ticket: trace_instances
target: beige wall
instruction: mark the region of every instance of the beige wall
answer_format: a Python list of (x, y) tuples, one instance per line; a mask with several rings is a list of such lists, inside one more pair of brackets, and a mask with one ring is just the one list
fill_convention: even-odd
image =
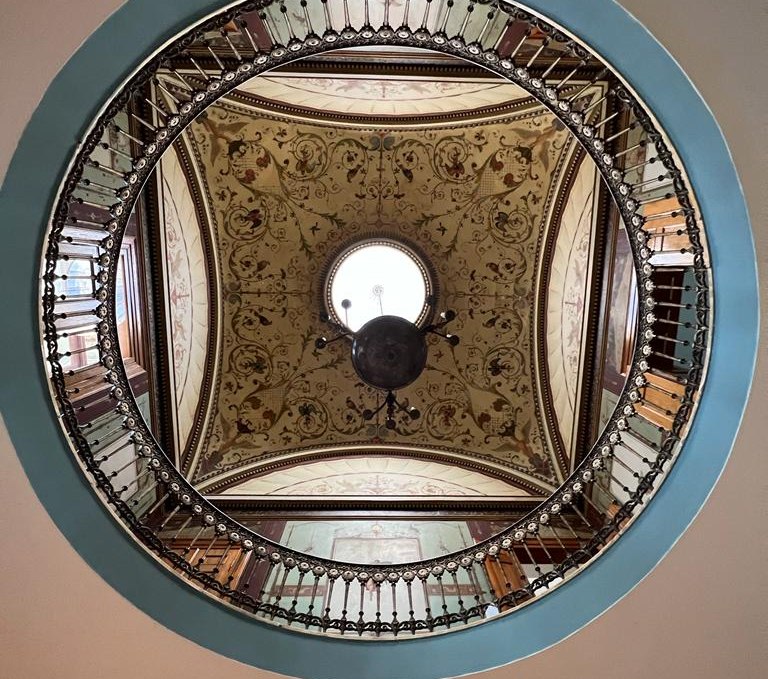
[[(764, 341), (756, 384), (732, 460), (701, 515), (661, 565), (630, 594), (590, 626), (555, 647), (515, 665), (483, 675), (489, 679), (545, 679), (569, 672), (576, 677), (680, 679), (763, 678), (768, 661), (767, 580), (768, 547), (764, 525), (768, 510), (768, 454), (765, 410), (768, 406), (768, 357)], [(267, 677), (263, 673), (211, 653), (166, 630), (121, 598), (90, 570), (59, 533), (35, 497), (2, 430), (0, 444), (2, 455), (0, 532), (6, 540), (0, 561), (2, 609), (0, 616), (0, 676), (12, 679), (188, 678), (220, 675), (231, 679)], [(768, 157), (765, 146), (768, 135), (768, 91), (761, 51), (768, 33), (768, 11), (764, 0), (731, 0), (719, 3), (696, 0), (623, 0), (626, 6), (666, 44), (695, 82), (722, 125), (742, 177), (751, 212), (762, 270), (768, 268)], [(56, 71), (77, 46), (120, 3), (113, 0), (2, 0), (0, 83), (3, 128), (0, 137), (0, 174), (4, 172), (20, 132)]]

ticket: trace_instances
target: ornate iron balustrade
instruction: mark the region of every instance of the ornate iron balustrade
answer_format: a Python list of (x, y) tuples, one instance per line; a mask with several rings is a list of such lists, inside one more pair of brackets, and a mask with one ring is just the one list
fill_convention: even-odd
[[(61, 187), (48, 234), (43, 272), (44, 349), (61, 422), (88, 477), (120, 522), (167, 566), (210, 594), (263, 619), (300, 630), (385, 638), (454, 629), (497, 612), (513, 611), (586, 566), (622, 532), (648, 501), (679, 451), (694, 410), (705, 372), (711, 295), (706, 251), (695, 205), (677, 157), (643, 105), (623, 83), (609, 90), (620, 110), (605, 118), (599, 105), (580, 108), (579, 96), (611, 70), (600, 58), (563, 31), (512, 3), (463, 0), (409, 0), (396, 12), (390, 1), (353, 3), (346, 0), (265, 0), (237, 4), (191, 28), (139, 68), (92, 125)], [(546, 501), (502, 533), (471, 548), (441, 558), (388, 566), (342, 563), (292, 551), (245, 528), (200, 495), (166, 457), (141, 416), (120, 353), (116, 324), (115, 290), (121, 241), (133, 206), (162, 153), (200, 112), (249, 78), (292, 61), (338, 48), (374, 45), (417, 47), (453, 55), (477, 64), (522, 87), (556, 115), (590, 154), (617, 206), (631, 239), (640, 301), (635, 348), (625, 388), (605, 430), (572, 475)], [(643, 181), (626, 161), (631, 147), (616, 144), (637, 128), (643, 131), (639, 145), (654, 144), (657, 156), (640, 164), (661, 163), (664, 171), (655, 179)], [(85, 377), (105, 382), (109, 411), (89, 419), (78, 399)], [(252, 592), (240, 576), (246, 566), (262, 564), (264, 587)], [(536, 576), (511, 583), (505, 563), (530, 563)], [(323, 607), (319, 592), (343, 589), (342, 614)], [(357, 590), (373, 592), (375, 604), (346, 610)], [(648, 195), (648, 187), (669, 185), (663, 196)], [(91, 343), (73, 349), (72, 338), (80, 334)], [(677, 252), (673, 267), (664, 260), (671, 247)], [(680, 320), (678, 309), (690, 310), (690, 320)], [(182, 541), (179, 536), (190, 529), (194, 536)]]

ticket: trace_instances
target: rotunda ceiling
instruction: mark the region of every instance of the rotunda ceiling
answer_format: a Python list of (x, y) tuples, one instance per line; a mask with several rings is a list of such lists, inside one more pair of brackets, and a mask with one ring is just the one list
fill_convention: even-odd
[[(340, 4), (276, 1), (232, 6), (170, 43), (125, 85), (90, 129), (59, 192), (44, 256), (42, 307), (46, 356), (61, 422), (95, 487), (133, 534), (165, 564), (212, 594), (265, 619), (314, 631), (375, 636), (428, 633), (518, 609), (590, 563), (635, 518), (680, 449), (705, 371), (710, 311), (708, 261), (696, 207), (673, 149), (644, 106), (597, 55), (548, 22), (508, 3), (424, 2), (416, 18), (405, 3), (397, 30), (390, 25), (391, 3)], [(338, 89), (312, 109), (236, 89), (261, 72), (284, 78), (302, 55), (311, 69), (370, 73), (392, 54), (408, 61), (409, 79), (461, 57), (512, 82), (506, 104), (396, 115), (342, 111)], [(357, 281), (329, 316), (333, 272), (346, 253), (371, 242), (388, 243), (411, 255), (427, 292), (416, 325), (388, 310), (394, 287), (385, 280)], [(380, 314), (352, 332), (346, 312), (371, 293)], [(380, 369), (408, 357), (396, 376)]]
[[(410, 125), (401, 118), (382, 125), (379, 110), (357, 116), (356, 123), (310, 122), (311, 110), (279, 115), (263, 105), (264, 94), (282, 94), (274, 84), (288, 78), (268, 78), (264, 89), (258, 79), (210, 108), (191, 125), (178, 149), (197, 175), (210, 224), (215, 262), (208, 262), (211, 276), (218, 275), (221, 315), (218, 379), (213, 386), (208, 427), (199, 447), (184, 460), (188, 476), (202, 488), (242, 477), (241, 469), (257, 474), (287, 460), (342, 455), (363, 444), (383, 452), (417, 456), (446, 455), (490, 465), (510, 483), (535, 496), (550, 491), (568, 470), (570, 454), (540, 411), (551, 386), (538, 379), (537, 354), (545, 341), (537, 327), (542, 267), (551, 224), (556, 224), (581, 157), (573, 138), (553, 116), (512, 84), (486, 79), (486, 84), (453, 81), (448, 88), (455, 110), (476, 108), (478, 91), (492, 92), (503, 111), (475, 115), (472, 120)], [(434, 272), (439, 291), (433, 309), (457, 312), (450, 329), (462, 339), (455, 348), (430, 336), (428, 366), (419, 380), (398, 393), (398, 398), (424, 412), (418, 421), (401, 412), (394, 429), (363, 418), (362, 411), (380, 406), (383, 395), (360, 381), (352, 366), (347, 339), (318, 350), (314, 340), (329, 330), (321, 320), (324, 276), (334, 253), (346, 244), (377, 235), (416, 245)], [(338, 79), (326, 90), (338, 109), (362, 99), (357, 82)], [(387, 86), (413, 97), (439, 87), (389, 78)], [(575, 390), (578, 374), (563, 376), (556, 389)], [(597, 87), (583, 95), (585, 104), (598, 97)], [(248, 90), (258, 91), (263, 99), (248, 98)], [(576, 286), (586, 286), (585, 270)], [(298, 80), (317, 88), (320, 81)], [(171, 315), (184, 310), (171, 304)]]

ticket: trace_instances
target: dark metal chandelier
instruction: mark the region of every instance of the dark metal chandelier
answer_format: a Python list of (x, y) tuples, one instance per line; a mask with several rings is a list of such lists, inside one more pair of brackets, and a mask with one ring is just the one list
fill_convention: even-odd
[[(338, 334), (329, 340), (325, 335), (316, 339), (315, 346), (318, 350), (324, 349), (327, 345), (342, 338), (351, 339), (351, 362), (357, 374), (363, 382), (372, 387), (387, 392), (384, 401), (374, 410), (366, 409), (362, 412), (364, 420), (371, 420), (385, 408), (385, 424), (388, 429), (396, 428), (395, 414), (399, 411), (406, 413), (413, 421), (422, 416), (418, 408), (400, 402), (394, 392), (411, 384), (418, 379), (426, 366), (428, 351), (426, 336), (431, 333), (443, 338), (453, 347), (457, 346), (460, 340), (458, 336), (443, 331), (446, 325), (457, 317), (454, 311), (446, 310), (439, 315), (439, 320), (422, 328), (402, 317), (393, 315), (382, 315), (368, 321), (356, 332), (331, 320), (328, 313), (321, 314), (321, 321), (330, 325)], [(345, 299), (341, 304), (346, 311), (351, 307), (351, 300)]]

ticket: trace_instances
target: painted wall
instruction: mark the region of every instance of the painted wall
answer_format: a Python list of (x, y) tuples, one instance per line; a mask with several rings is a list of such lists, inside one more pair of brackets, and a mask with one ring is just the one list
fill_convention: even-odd
[(172, 380), (176, 406), (174, 410), (176, 447), (178, 451), (186, 452), (186, 447), (200, 402), (210, 331), (207, 271), (201, 233), (193, 198), (176, 150), (172, 149), (163, 155), (160, 165), (160, 192), (164, 229), (162, 235), (166, 305), (170, 311), (167, 318), (168, 352), (173, 361)]
[[(642, 677), (718, 679), (725, 676), (753, 679), (763, 676), (767, 657), (765, 611), (768, 589), (765, 579), (734, 578), (734, 563), (765, 563), (768, 557), (763, 518), (767, 512), (765, 436), (765, 409), (768, 405), (768, 358), (764, 345), (752, 397), (737, 445), (722, 479), (696, 522), (660, 566), (621, 602), (588, 627), (550, 650), (510, 667), (482, 674), (487, 679), (554, 677), (573, 667), (578, 676), (638, 678)], [(13, 546), (2, 551), (0, 591), (4, 604), (0, 627), (0, 644), (4, 677), (94, 679), (108, 672), (114, 678), (226, 675), (229, 679), (274, 677), (213, 654), (164, 629), (121, 598), (85, 565), (62, 537), (36, 499), (6, 438), (1, 441), (3, 470), (0, 480), (0, 496), (4, 501), (0, 529)], [(755, 143), (754, 130), (768, 131), (766, 90), (754, 84), (768, 22), (763, 1), (737, 0), (717, 5), (696, 0), (624, 0), (626, 5), (668, 46), (699, 87), (723, 127), (742, 178), (752, 214), (760, 263), (768, 267), (768, 200), (767, 191), (768, 161), (763, 145)], [(67, 4), (32, 0), (5, 0), (2, 11), (2, 89), (15, 95), (3, 98), (0, 167), (5, 168), (22, 127), (46, 87), (66, 58), (116, 4), (105, 0), (73, 0)]]
[(599, 187), (594, 164), (588, 161), (581, 163), (563, 211), (551, 261), (546, 300), (546, 356), (552, 400), (556, 414), (557, 425), (566, 451), (570, 452), (575, 438), (577, 422), (579, 377), (585, 344), (582, 340), (585, 334), (584, 312), (588, 302), (588, 291), (590, 252), (593, 246), (593, 225)]

